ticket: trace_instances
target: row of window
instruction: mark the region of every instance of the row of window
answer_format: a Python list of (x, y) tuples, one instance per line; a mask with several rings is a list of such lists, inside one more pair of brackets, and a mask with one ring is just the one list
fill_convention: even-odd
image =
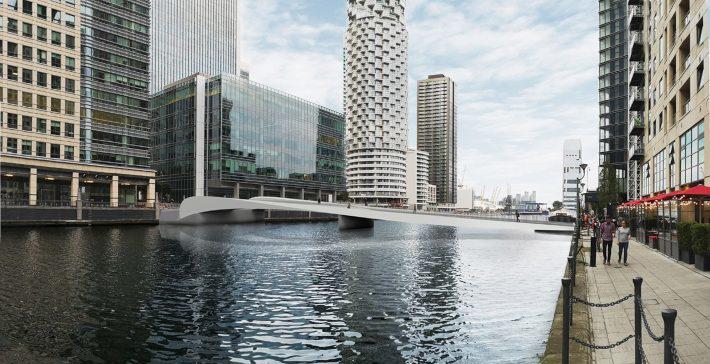
[[(7, 117), (3, 126), (9, 129), (25, 131), (58, 136), (62, 136), (62, 122), (54, 120), (49, 121), (43, 118), (34, 118), (30, 116), (24, 115), (20, 117), (18, 114), (10, 113), (6, 113)], [(75, 124), (72, 123), (64, 122), (64, 136), (70, 138), (74, 138), (75, 134)], [(0, 121), (2, 121), (2, 114), (0, 114)]]
[[(68, 13), (64, 13), (60, 10), (54, 9), (49, 9), (47, 6), (39, 4), (33, 5), (32, 1), (24, 0), (22, 2), (22, 12), (27, 15), (31, 16), (36, 14), (38, 18), (51, 21), (54, 23), (60, 24), (64, 23), (65, 26), (72, 28), (76, 26), (75, 19), (76, 21), (75, 15)], [(18, 11), (18, 0), (8, 0), (8, 6), (11, 10)], [(64, 2), (74, 7), (75, 4), (73, 0), (69, 0)], [(0, 5), (3, 3), (0, 0)]]
[(76, 104), (74, 101), (64, 100), (57, 98), (44, 96), (39, 94), (35, 95), (29, 92), (22, 92), (12, 89), (7, 89), (7, 94), (5, 99), (2, 98), (4, 88), (0, 87), (0, 101), (4, 101), (8, 104), (13, 105), (20, 105), (29, 108), (35, 108), (41, 110), (50, 110), (51, 112), (60, 113), (62, 112), (62, 100), (64, 104), (64, 113), (67, 115), (76, 115)]
[(16, 138), (6, 138), (5, 145), (5, 151), (8, 153), (19, 154), (23, 155), (57, 159), (74, 160), (74, 146), (64, 146), (64, 152), (62, 157), (61, 150), (61, 144), (49, 144), (49, 149), (46, 147), (48, 143), (28, 140), (20, 140)]
[[(26, 22), (22, 22), (22, 36), (29, 38), (34, 38), (41, 42), (49, 42), (53, 45), (62, 46), (62, 34), (64, 37), (64, 44), (68, 49), (76, 49), (76, 37), (71, 35), (62, 33), (54, 30), (48, 30), (47, 28), (39, 26), (34, 26)], [(11, 33), (18, 34), (18, 25), (17, 20), (8, 18), (8, 32)]]
[[(679, 166), (676, 162), (673, 152), (674, 149), (672, 144), (654, 156), (651, 161), (644, 164), (643, 170), (644, 176), (642, 186), (642, 193), (645, 195), (655, 192), (664, 191), (666, 188), (673, 187), (677, 184), (683, 185), (695, 182), (701, 180), (705, 177), (704, 168), (705, 161), (704, 140), (704, 121), (701, 121), (686, 132), (682, 134), (679, 140)], [(676, 180), (676, 172), (679, 172), (679, 180)], [(653, 172), (649, 169), (653, 166)], [(666, 168), (669, 172), (666, 176)]]
[[(49, 53), (47, 51), (39, 48), (34, 49), (30, 46), (22, 45), (22, 59), (28, 61), (33, 61), (44, 65), (49, 64), (53, 67), (58, 68), (62, 68), (63, 65), (66, 70), (73, 71), (76, 69), (76, 59), (73, 57), (64, 56), (64, 62), (62, 62), (62, 55), (58, 53)], [(17, 43), (11, 42), (7, 42), (7, 55), (10, 57), (19, 58), (20, 56), (19, 52), (20, 47)], [(0, 39), (0, 54), (4, 53), (3, 43)], [(48, 58), (48, 54), (49, 54), (50, 58)]]
[(20, 70), (17, 66), (11, 65), (4, 66), (1, 62), (0, 64), (0, 78), (6, 78), (11, 81), (20, 81), (20, 76), (22, 82), (28, 84), (35, 84), (40, 87), (45, 87), (50, 86), (52, 90), (63, 90), (66, 92), (72, 93), (76, 92), (76, 80), (64, 77), (64, 88), (62, 88), (62, 77), (57, 75), (49, 75), (46, 73), (25, 68), (23, 68), (20, 75)]

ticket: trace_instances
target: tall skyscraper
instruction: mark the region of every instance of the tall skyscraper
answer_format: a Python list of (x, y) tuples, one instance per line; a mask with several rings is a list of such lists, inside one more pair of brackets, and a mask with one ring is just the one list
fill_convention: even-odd
[[(114, 207), (123, 206), (153, 205), (155, 172), (144, 168), (137, 168), (124, 157), (131, 154), (124, 151), (127, 142), (147, 147), (148, 127), (135, 132), (141, 137), (135, 139), (126, 131), (132, 123), (125, 115), (136, 112), (134, 104), (122, 105), (133, 100), (110, 92), (112, 85), (136, 81), (126, 76), (131, 73), (131, 64), (124, 64), (128, 38), (107, 32), (108, 19), (140, 32), (137, 25), (122, 18), (113, 18), (93, 7), (95, 1), (0, 1), (0, 125), (0, 157), (2, 164), (1, 190), (2, 204), (26, 205), (77, 206), (78, 199), (97, 205)], [(101, 51), (115, 47), (116, 53)]]
[[(565, 140), (563, 148), (563, 182), (562, 186), (563, 190), (563, 204), (565, 209), (569, 210), (576, 211), (577, 201), (577, 194), (579, 187), (576, 180), (582, 176), (582, 170), (580, 166), (582, 162), (582, 147), (581, 140), (575, 139), (570, 140)], [(581, 198), (581, 190), (580, 193)]]
[(100, 0), (83, 0), (81, 4), (82, 35), (81, 124), (81, 158), (85, 161), (105, 164), (147, 168), (149, 163), (150, 138), (148, 83), (149, 79), (150, 35), (149, 0), (139, 0), (116, 2), (107, 2)]
[(442, 203), (456, 203), (457, 195), (457, 111), (455, 89), (455, 84), (450, 78), (443, 75), (431, 75), (427, 79), (418, 81), (417, 90), (417, 148), (429, 153), (429, 183), (437, 185), (437, 202)]
[(428, 153), (420, 150), (409, 149), (407, 153), (407, 198), (409, 207), (420, 209), (426, 206), (429, 200), (429, 188), (430, 184), (428, 183), (429, 175), (429, 158)]
[(599, 77), (599, 159), (600, 171), (607, 167), (614, 175), (625, 198), (627, 187), (627, 139), (628, 94), (627, 71), (628, 65), (626, 36), (627, 26), (627, 0), (599, 0), (599, 7), (600, 30), (599, 39), (600, 46)]
[(402, 204), (406, 198), (407, 99), (408, 70), (407, 49), (408, 34), (405, 25), (404, 0), (348, 0), (348, 26), (345, 38), (344, 61), (344, 100), (346, 120), (347, 158), (348, 163), (346, 174), (349, 197), (357, 202), (366, 202), (380, 204)]
[(196, 73), (215, 75), (223, 73), (239, 75), (239, 0), (152, 0), (150, 9), (151, 31), (150, 94), (160, 91), (166, 85)]

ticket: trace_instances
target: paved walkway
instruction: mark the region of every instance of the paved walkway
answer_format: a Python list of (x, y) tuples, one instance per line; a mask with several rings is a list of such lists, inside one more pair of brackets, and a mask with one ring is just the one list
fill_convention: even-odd
[[(677, 347), (682, 363), (710, 363), (710, 274), (696, 270), (689, 265), (678, 262), (644, 245), (632, 241), (629, 248), (629, 266), (620, 266), (616, 264), (618, 248), (615, 243), (612, 258), (612, 265), (602, 265), (602, 254), (598, 252), (596, 268), (587, 267), (588, 297), (591, 302), (604, 303), (614, 301), (634, 292), (632, 279), (638, 276), (643, 278), (642, 295), (646, 308), (646, 315), (652, 330), (657, 335), (663, 335), (663, 322), (660, 311), (665, 308), (672, 308), (678, 311), (675, 330)], [(616, 342), (634, 332), (634, 313), (633, 298), (611, 308), (591, 308), (592, 329), (595, 344), (600, 345)], [(594, 359), (596, 363), (634, 363), (634, 343), (633, 339), (611, 350), (595, 350)], [(643, 329), (643, 347), (650, 363), (662, 363), (663, 344), (653, 341)], [(585, 239), (585, 246), (589, 246), (589, 241)], [(588, 253), (585, 261), (589, 261)]]

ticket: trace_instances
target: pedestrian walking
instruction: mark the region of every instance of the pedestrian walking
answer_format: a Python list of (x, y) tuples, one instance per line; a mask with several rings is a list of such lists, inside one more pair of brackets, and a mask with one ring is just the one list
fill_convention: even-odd
[(611, 216), (607, 216), (605, 220), (600, 227), (600, 233), (602, 240), (602, 244), (604, 260), (604, 264), (610, 265), (610, 261), (612, 248), (612, 244), (616, 228), (615, 224), (612, 221)]
[(618, 264), (621, 264), (622, 256), (623, 252), (623, 258), (624, 266), (628, 266), (627, 260), (629, 243), (630, 229), (626, 220), (621, 220), (621, 226), (617, 229), (616, 234), (618, 241), (619, 248), (618, 253)]
[(517, 209), (515, 214), (516, 218), (516, 221), (519, 222), (520, 222), (520, 214), (518, 210)]

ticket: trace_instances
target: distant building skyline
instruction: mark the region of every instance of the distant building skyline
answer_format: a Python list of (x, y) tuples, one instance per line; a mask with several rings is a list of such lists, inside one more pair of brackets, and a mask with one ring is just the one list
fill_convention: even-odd
[(152, 0), (150, 14), (151, 30), (150, 92), (154, 93), (159, 91), (166, 85), (196, 73), (205, 73), (211, 75), (217, 75), (222, 73), (240, 75), (239, 0)]

